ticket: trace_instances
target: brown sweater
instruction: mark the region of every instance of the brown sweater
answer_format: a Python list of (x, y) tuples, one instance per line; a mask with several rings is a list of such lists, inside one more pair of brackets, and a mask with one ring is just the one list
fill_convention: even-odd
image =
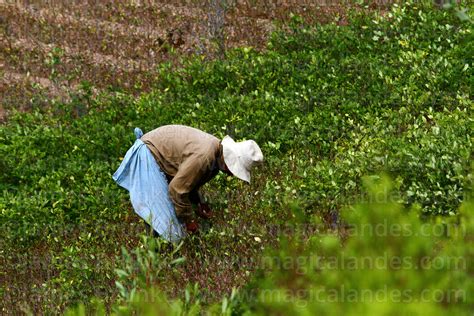
[(161, 169), (167, 175), (169, 182), (169, 191), (170, 197), (174, 204), (177, 217), (184, 222), (188, 222), (193, 219), (192, 206), (191, 202), (197, 203), (200, 200), (198, 191), (199, 187), (206, 183), (218, 173), (219, 169), (219, 159), (222, 159), (222, 147), (219, 139), (214, 136), (194, 128), (180, 125), (166, 125), (151, 131), (142, 136), (141, 140), (145, 143), (152, 153)]

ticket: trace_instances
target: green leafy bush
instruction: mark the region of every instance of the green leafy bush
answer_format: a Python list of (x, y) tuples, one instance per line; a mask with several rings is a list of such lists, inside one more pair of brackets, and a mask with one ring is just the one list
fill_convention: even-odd
[[(51, 108), (12, 115), (6, 124), (0, 126), (0, 201), (2, 233), (2, 259), (8, 284), (1, 290), (7, 304), (17, 306), (15, 297), (40, 296), (39, 302), (30, 307), (36, 312), (58, 313), (66, 306), (93, 296), (106, 297), (108, 306), (118, 295), (130, 299), (132, 289), (143, 287), (142, 283), (121, 284), (126, 291), (120, 294), (114, 269), (120, 269), (122, 247), (153, 265), (152, 258), (136, 249), (140, 246), (139, 235), (144, 232), (129, 203), (127, 194), (112, 181), (111, 177), (133, 140), (133, 127), (138, 126), (146, 132), (160, 125), (176, 123), (197, 127), (221, 137), (228, 133), (238, 139), (253, 138), (262, 146), (266, 159), (266, 165), (257, 170), (250, 187), (220, 175), (205, 188), (217, 215), (200, 236), (188, 239), (179, 254), (187, 260), (178, 266), (166, 263), (162, 271), (146, 285), (162, 287), (168, 296), (179, 296), (174, 289), (198, 282), (203, 294), (202, 305), (220, 301), (223, 294), (246, 284), (265, 248), (280, 246), (278, 228), (298, 216), (305, 225), (313, 225), (316, 218), (323, 218), (327, 228), (339, 225), (339, 212), (356, 201), (371, 199), (362, 188), (363, 176), (387, 171), (394, 180), (393, 203), (383, 207), (395, 221), (411, 221), (415, 213), (406, 217), (404, 209), (414, 208), (423, 215), (451, 215), (455, 221), (459, 205), (471, 196), (472, 124), (472, 22), (460, 19), (450, 11), (435, 9), (426, 4), (410, 2), (383, 13), (353, 12), (346, 26), (334, 24), (306, 25), (295, 18), (289, 29), (276, 32), (265, 53), (243, 48), (230, 51), (225, 59), (208, 62), (198, 58), (183, 61), (183, 68), (175, 69), (165, 64), (160, 67), (158, 81), (152, 92), (136, 97), (117, 91), (104, 92), (95, 99), (87, 85), (66, 104), (52, 102)], [(48, 271), (27, 270), (38, 278), (17, 279), (19, 272), (24, 270), (22, 254), (45, 257)], [(329, 272), (334, 280), (311, 274), (309, 278), (323, 284), (334, 285), (340, 278)], [(435, 245), (434, 241), (414, 238), (414, 245)], [(303, 241), (298, 242), (304, 252), (326, 250), (311, 246), (305, 250)], [(390, 286), (398, 286), (396, 273), (387, 279)], [(442, 242), (446, 252), (463, 250)], [(312, 289), (314, 283), (301, 280), (300, 287)], [(374, 249), (369, 241), (361, 241), (368, 253)], [(369, 205), (355, 212), (376, 212)], [(327, 237), (323, 243), (335, 246), (334, 237)], [(259, 303), (254, 309), (265, 311), (270, 307)], [(420, 275), (420, 280), (431, 280), (430, 276)], [(326, 307), (309, 305), (309, 310)], [(269, 283), (268, 287), (284, 285)], [(29, 299), (19, 299), (26, 305)], [(393, 308), (378, 305), (373, 308)]]
[[(152, 314), (157, 312), (175, 315), (222, 314), (226, 315), (237, 314), (317, 314), (338, 315), (342, 313), (350, 315), (401, 314), (425, 315), (428, 311), (434, 315), (442, 315), (446, 313), (463, 314), (471, 310), (473, 303), (472, 296), (474, 288), (469, 275), (473, 272), (474, 251), (466, 245), (474, 235), (473, 205), (471, 201), (464, 202), (458, 219), (437, 217), (428, 222), (419, 220), (419, 207), (404, 208), (402, 204), (390, 201), (390, 193), (394, 188), (393, 183), (387, 176), (377, 177), (365, 177), (365, 184), (372, 201), (348, 207), (344, 212), (343, 225), (340, 230), (329, 231), (324, 230), (308, 235), (305, 229), (299, 229), (297, 234), (283, 236), (278, 248), (269, 250), (259, 259), (259, 269), (254, 278), (240, 293), (233, 291), (229, 298), (224, 297), (221, 302), (209, 306), (202, 303), (197, 286), (186, 288), (183, 298), (170, 299), (155, 289), (141, 290), (124, 302), (113, 307), (117, 315)], [(69, 311), (70, 315), (86, 315), (84, 305)], [(299, 220), (294, 219), (293, 224), (298, 226)], [(146, 275), (152, 270), (145, 269)]]
[(464, 203), (460, 218), (432, 218), (429, 222), (419, 220), (419, 206), (408, 209), (395, 202), (390, 202), (390, 192), (394, 189), (393, 184), (387, 177), (367, 177), (366, 181), (370, 201), (347, 208), (344, 213), (342, 230), (311, 235), (308, 239), (290, 235), (277, 251), (269, 251), (258, 277), (247, 287), (254, 295), (249, 308), (258, 314), (273, 314), (282, 312), (286, 314), (307, 314), (348, 315), (403, 314), (423, 315), (428, 312), (435, 315), (443, 315), (447, 312), (462, 314), (471, 311), (473, 286), (469, 276), (472, 272), (473, 251), (467, 244), (474, 234), (472, 201)]

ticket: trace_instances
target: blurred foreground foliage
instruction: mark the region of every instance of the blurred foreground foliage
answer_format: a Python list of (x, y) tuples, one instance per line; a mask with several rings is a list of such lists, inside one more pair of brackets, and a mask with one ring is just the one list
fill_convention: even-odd
[[(202, 304), (198, 287), (188, 286), (180, 298), (168, 300), (159, 289), (153, 288), (140, 290), (124, 303), (113, 305), (110, 312), (115, 315), (199, 315), (203, 314), (218, 315), (252, 314), (265, 315), (273, 314), (304, 315), (322, 314), (327, 315), (380, 315), (424, 315), (467, 314), (474, 307), (472, 274), (474, 270), (474, 250), (469, 244), (474, 236), (474, 207), (472, 200), (464, 202), (457, 218), (433, 218), (429, 221), (420, 221), (418, 207), (406, 208), (395, 202), (369, 202), (349, 206), (343, 213), (346, 232), (341, 244), (339, 231), (326, 231), (307, 237), (297, 234), (283, 238), (277, 249), (268, 250), (261, 258), (260, 267), (253, 280), (239, 292), (233, 290), (231, 295), (212, 305)], [(370, 196), (385, 196), (393, 190), (393, 183), (387, 176), (377, 177), (366, 177), (366, 187)], [(83, 305), (70, 309), (66, 315), (87, 315), (92, 312), (103, 316), (106, 309), (102, 302), (95, 301), (88, 309)]]

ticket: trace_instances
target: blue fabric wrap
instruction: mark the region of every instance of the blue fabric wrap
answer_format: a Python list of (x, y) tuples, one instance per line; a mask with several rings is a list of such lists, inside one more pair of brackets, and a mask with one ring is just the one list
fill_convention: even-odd
[(144, 134), (139, 128), (135, 128), (134, 132), (137, 139), (133, 145), (127, 152), (121, 164), (112, 177), (118, 184), (129, 191), (132, 205), (136, 213), (148, 223), (160, 236), (169, 241), (173, 242), (177, 242), (185, 236), (182, 224), (177, 219), (173, 204), (168, 195), (168, 183), (164, 174), (148, 148), (139, 138)]

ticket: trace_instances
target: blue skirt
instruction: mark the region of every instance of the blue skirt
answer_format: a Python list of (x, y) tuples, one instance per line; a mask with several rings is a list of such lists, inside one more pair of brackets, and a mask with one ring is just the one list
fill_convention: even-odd
[(150, 225), (160, 236), (169, 241), (173, 242), (177, 242), (185, 236), (183, 226), (177, 219), (173, 204), (169, 197), (168, 190), (168, 183), (165, 176), (147, 146), (139, 139), (144, 134), (139, 128), (135, 128), (135, 135), (137, 139), (133, 145), (127, 152), (121, 164), (113, 176), (113, 179), (121, 186), (129, 191), (132, 205), (136, 213)]

